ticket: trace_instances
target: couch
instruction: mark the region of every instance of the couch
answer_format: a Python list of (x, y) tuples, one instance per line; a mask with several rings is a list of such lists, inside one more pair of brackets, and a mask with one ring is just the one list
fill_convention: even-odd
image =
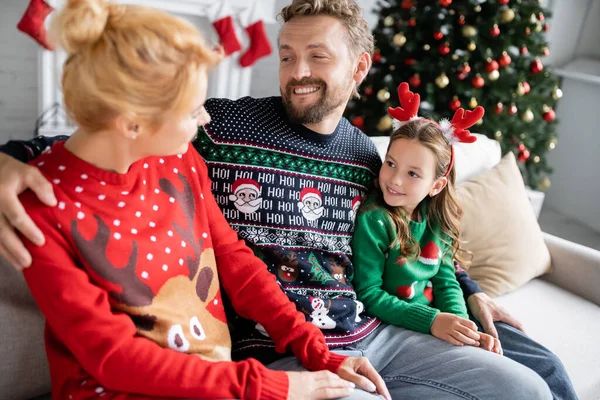
[[(600, 400), (600, 288), (600, 252), (554, 236), (544, 233), (544, 239), (551, 256), (552, 272), (528, 282), (517, 289), (494, 299), (523, 323), (529, 335), (556, 353), (566, 366), (581, 400)], [(30, 295), (21, 275), (2, 261), (0, 265), (0, 384), (0, 400), (13, 400), (28, 399), (36, 397), (46, 398), (50, 389), (49, 376), (43, 343), (43, 319)], [(461, 181), (469, 180), (486, 170), (493, 168), (500, 160), (500, 148), (497, 142), (480, 135), (477, 144), (478, 157), (468, 156), (463, 148), (457, 148), (456, 155), (457, 179)], [(383, 155), (387, 147), (388, 138), (372, 138)]]

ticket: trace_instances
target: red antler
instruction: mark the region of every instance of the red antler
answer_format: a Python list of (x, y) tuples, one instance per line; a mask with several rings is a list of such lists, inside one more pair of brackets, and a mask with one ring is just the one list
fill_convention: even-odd
[(472, 126), (483, 117), (485, 111), (484, 111), (483, 107), (479, 106), (472, 111), (466, 111), (462, 108), (458, 109), (452, 119), (451, 123), (454, 128), (454, 132), (453, 133), (460, 142), (467, 143), (472, 143), (476, 141), (476, 137), (471, 135), (470, 136), (470, 131), (465, 129)]
[(388, 114), (392, 117), (399, 121), (409, 121), (411, 118), (416, 116), (419, 108), (420, 102), (420, 98), (419, 94), (415, 94), (409, 90), (409, 85), (405, 81), (399, 85), (398, 90), (398, 96), (402, 107), (398, 107), (394, 108), (390, 107), (388, 109)]

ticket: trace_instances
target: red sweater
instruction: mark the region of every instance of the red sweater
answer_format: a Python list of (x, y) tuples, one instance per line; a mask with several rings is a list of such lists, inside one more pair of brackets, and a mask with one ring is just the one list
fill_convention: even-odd
[(27, 241), (27, 246), (33, 257), (33, 266), (25, 270), (24, 274), (33, 296), (47, 319), (46, 346), (51, 372), (54, 399), (76, 399), (107, 395), (111, 398), (196, 398), (285, 399), (288, 388), (287, 374), (271, 371), (252, 358), (238, 363), (230, 361), (231, 342), (219, 291), (221, 284), (238, 315), (260, 322), (274, 340), (278, 351), (292, 350), (307, 369), (337, 371), (345, 357), (330, 353), (321, 332), (298, 312), (279, 287), (274, 277), (229, 226), (213, 198), (205, 164), (191, 146), (183, 156), (152, 157), (136, 162), (125, 175), (99, 169), (73, 155), (58, 142), (51, 150), (33, 162), (54, 185), (58, 207), (44, 207), (30, 191), (20, 197), (32, 218), (45, 234), (46, 243), (40, 248)]

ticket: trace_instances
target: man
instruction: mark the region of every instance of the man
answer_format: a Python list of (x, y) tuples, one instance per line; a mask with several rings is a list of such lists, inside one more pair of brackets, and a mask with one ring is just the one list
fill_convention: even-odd
[[(464, 272), (457, 273), (472, 312), (488, 333), (499, 336), (507, 358), (470, 346), (453, 346), (434, 337), (387, 325), (363, 313), (350, 282), (353, 270), (349, 245), (353, 226), (354, 206), (367, 191), (381, 164), (373, 143), (341, 116), (345, 106), (370, 69), (373, 40), (360, 9), (353, 0), (294, 0), (292, 5), (281, 10), (284, 22), (279, 39), (281, 97), (232, 101), (220, 99), (209, 100), (205, 105), (213, 121), (200, 131), (194, 146), (206, 160), (213, 183), (213, 192), (229, 223), (266, 263), (287, 295), (312, 322), (323, 330), (329, 346), (342, 354), (365, 355), (384, 378), (393, 398), (444, 398), (527, 399), (550, 398), (549, 385), (556, 398), (576, 398), (562, 364), (554, 355), (512, 327), (492, 321), (503, 320), (520, 327), (511, 317), (493, 303)], [(16, 194), (29, 187), (41, 197), (51, 197), (51, 186), (32, 168), (2, 156), (0, 166), (0, 252), (15, 264), (25, 265), (29, 262), (10, 224), (32, 238), (41, 236), (16, 200)], [(261, 326), (233, 315), (234, 358), (255, 357), (277, 369), (301, 368), (294, 357), (281, 358)], [(13, 142), (3, 149), (14, 154), (24, 150), (22, 144)], [(48, 143), (35, 138), (40, 148), (28, 145), (33, 154), (38, 153)]]

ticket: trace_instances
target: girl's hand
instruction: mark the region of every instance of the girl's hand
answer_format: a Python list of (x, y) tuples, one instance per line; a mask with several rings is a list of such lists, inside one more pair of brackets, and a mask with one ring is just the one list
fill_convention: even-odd
[(288, 400), (321, 400), (338, 398), (342, 398), (352, 394), (355, 386), (354, 384), (343, 379), (331, 372), (327, 371), (320, 371), (318, 372), (286, 372), (289, 379)]
[(503, 351), (499, 339), (496, 338), (488, 334), (484, 333), (480, 333), (480, 347), (486, 350), (491, 351), (499, 355), (503, 355)]
[(469, 345), (479, 347), (480, 345), (480, 334), (475, 323), (469, 320), (450, 313), (441, 312), (436, 316), (430, 329), (433, 336), (458, 346)]

